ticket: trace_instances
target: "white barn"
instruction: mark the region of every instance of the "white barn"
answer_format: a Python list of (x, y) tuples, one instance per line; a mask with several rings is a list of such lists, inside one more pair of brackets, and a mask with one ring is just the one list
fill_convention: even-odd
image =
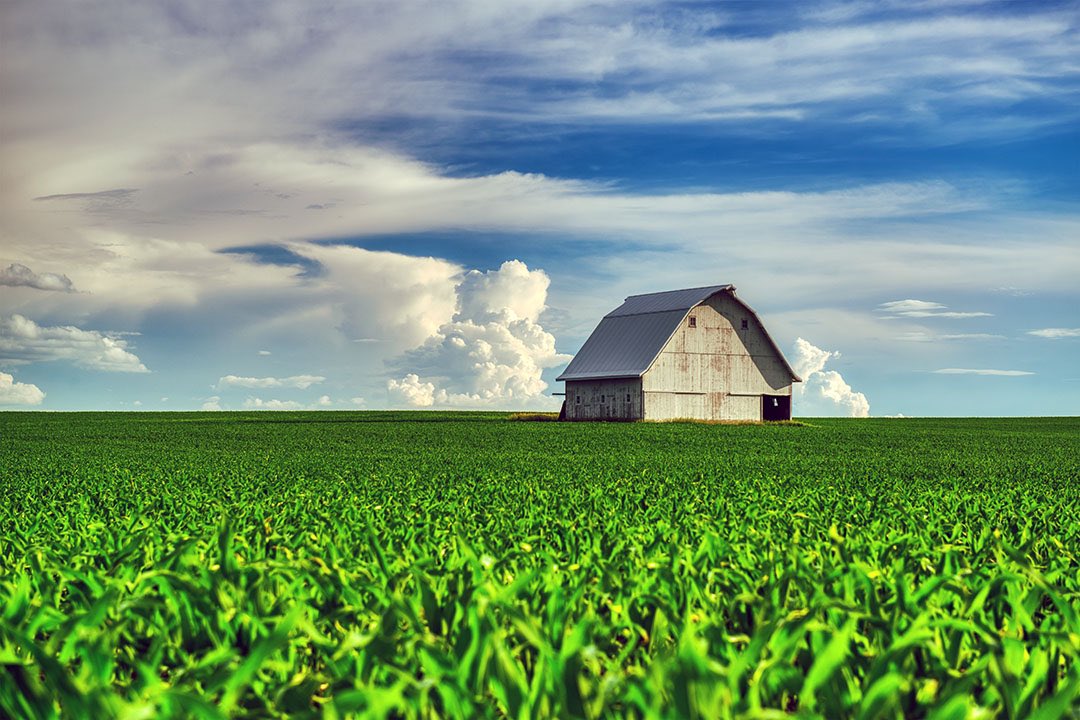
[(565, 399), (561, 417), (567, 420), (660, 420), (683, 419), (741, 421), (790, 420), (792, 384), (800, 380), (753, 310), (736, 296), (732, 284), (631, 296), (623, 304), (605, 316), (557, 380), (565, 382)]

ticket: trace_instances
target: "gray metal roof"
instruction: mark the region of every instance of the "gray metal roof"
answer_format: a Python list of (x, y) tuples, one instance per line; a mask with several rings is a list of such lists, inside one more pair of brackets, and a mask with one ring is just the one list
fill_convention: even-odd
[(606, 315), (567, 367), (557, 380), (576, 380), (619, 377), (638, 377), (647, 370), (680, 323), (687, 310), (681, 310), (618, 316)]
[(734, 290), (734, 286), (729, 284), (630, 296), (626, 298), (623, 304), (604, 317), (614, 317), (681, 310), (686, 311), (696, 306), (718, 292), (726, 290)]
[[(690, 310), (719, 292), (728, 291), (734, 296), (735, 286), (729, 284), (631, 296), (625, 299), (624, 303), (604, 317), (556, 381), (630, 377), (639, 377), (647, 371)], [(783, 354), (766, 331), (766, 336), (782, 360), (787, 364)], [(757, 314), (736, 297), (755, 318)], [(788, 364), (793, 379), (799, 380)]]

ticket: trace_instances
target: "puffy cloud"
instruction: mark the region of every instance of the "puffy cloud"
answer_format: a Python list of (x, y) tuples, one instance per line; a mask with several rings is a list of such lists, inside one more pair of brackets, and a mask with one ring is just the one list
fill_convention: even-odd
[(806, 416), (839, 414), (851, 417), (868, 417), (870, 409), (869, 402), (864, 394), (853, 390), (837, 370), (824, 370), (830, 360), (840, 357), (840, 353), (819, 348), (800, 337), (796, 339), (793, 360), (793, 369), (803, 379), (803, 383), (795, 385), (795, 393), (798, 400), (798, 414)]
[(27, 287), (48, 291), (75, 292), (72, 281), (65, 275), (45, 272), (41, 273), (34, 273), (29, 267), (14, 262), (7, 268), (0, 271), (0, 286)]
[(393, 353), (420, 344), (453, 317), (458, 299), (455, 291), (463, 269), (455, 263), (430, 257), (417, 257), (388, 252), (374, 251), (343, 245), (330, 246), (295, 242), (289, 246), (295, 253), (318, 263), (322, 269), (321, 277), (310, 282), (334, 307), (339, 319), (338, 327), (347, 338), (363, 345), (374, 344), (374, 339), (382, 340)]
[(221, 398), (218, 396), (211, 396), (203, 401), (201, 408), (202, 411), (221, 411), (222, 409), (220, 402)]
[(128, 350), (127, 342), (121, 338), (95, 331), (84, 330), (71, 326), (44, 327), (25, 317), (17, 314), (8, 317), (0, 317), (0, 359), (16, 363), (65, 360), (84, 368), (103, 371), (144, 373), (148, 371), (139, 358)]
[(286, 401), (275, 399), (270, 399), (266, 400), (255, 397), (250, 397), (245, 399), (242, 405), (244, 409), (263, 410), (296, 410), (303, 409), (303, 405), (295, 401)]
[(416, 407), (439, 405), (470, 406), (555, 406), (559, 401), (543, 394), (548, 384), (541, 379), (542, 370), (566, 363), (571, 358), (555, 350), (555, 338), (537, 322), (545, 307), (549, 278), (542, 270), (530, 270), (522, 261), (505, 261), (499, 269), (486, 272), (471, 271), (463, 277), (457, 287), (457, 312), (422, 344), (392, 361), (390, 366), (408, 372), (400, 379), (391, 379), (387, 385), (391, 401)]
[(1007, 377), (1028, 376), (1036, 374), (1030, 371), (1012, 370), (986, 369), (956, 368), (943, 368), (931, 372), (937, 374), (954, 375), (1002, 376)]
[(281, 378), (269, 377), (247, 377), (228, 375), (220, 378), (217, 384), (218, 390), (230, 387), (253, 388), (289, 388), (306, 389), (312, 385), (322, 383), (326, 378), (322, 376), (308, 375), (298, 375)]
[(878, 310), (890, 317), (919, 318), (928, 318), (935, 317), (955, 319), (979, 317), (991, 317), (992, 313), (980, 312), (965, 312), (949, 311), (945, 305), (934, 302), (911, 299), (902, 300), (883, 303), (879, 305)]
[(16, 382), (11, 374), (0, 372), (0, 405), (39, 405), (45, 397), (45, 393), (33, 384)]
[(327, 407), (332, 405), (333, 403), (331, 399), (328, 395), (324, 395), (319, 397), (315, 404), (319, 407)]
[(543, 271), (530, 271), (524, 262), (511, 260), (503, 263), (498, 271), (482, 272), (472, 269), (456, 288), (458, 304), (455, 320), (464, 319), (476, 322), (487, 320), (527, 320), (536, 323), (544, 310), (550, 279)]
[[(418, 375), (414, 373), (409, 373), (399, 380), (390, 379), (387, 384), (388, 393), (392, 404), (402, 404), (414, 407), (429, 407), (434, 404), (436, 389), (434, 383), (421, 381)], [(440, 399), (445, 401), (446, 397), (445, 391), (441, 391)]]
[(1030, 331), (1026, 334), (1047, 339), (1055, 340), (1067, 338), (1080, 337), (1080, 328), (1044, 328)]

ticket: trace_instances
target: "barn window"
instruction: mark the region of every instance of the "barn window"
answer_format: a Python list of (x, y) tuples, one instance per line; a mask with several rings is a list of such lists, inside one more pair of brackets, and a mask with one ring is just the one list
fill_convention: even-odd
[(576, 404), (581, 404), (582, 397), (579, 393), (577, 396), (576, 394)]
[(692, 316), (691, 315), (688, 319), (688, 326), (691, 328), (696, 328), (696, 317)]
[(605, 395), (601, 395), (600, 402), (603, 403), (605, 402)]
[(744, 318), (741, 322), (741, 328), (744, 330), (748, 329), (748, 320)]
[(626, 398), (626, 402), (629, 403), (631, 402), (631, 394), (629, 393), (627, 393)]

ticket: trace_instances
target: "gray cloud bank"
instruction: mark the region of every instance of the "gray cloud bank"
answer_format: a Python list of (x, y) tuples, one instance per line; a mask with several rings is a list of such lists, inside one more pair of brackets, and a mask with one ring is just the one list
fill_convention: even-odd
[(66, 275), (46, 272), (42, 273), (36, 273), (26, 266), (18, 263), (14, 263), (0, 271), (0, 286), (21, 287), (28, 287), (46, 291), (75, 292), (72, 281)]

